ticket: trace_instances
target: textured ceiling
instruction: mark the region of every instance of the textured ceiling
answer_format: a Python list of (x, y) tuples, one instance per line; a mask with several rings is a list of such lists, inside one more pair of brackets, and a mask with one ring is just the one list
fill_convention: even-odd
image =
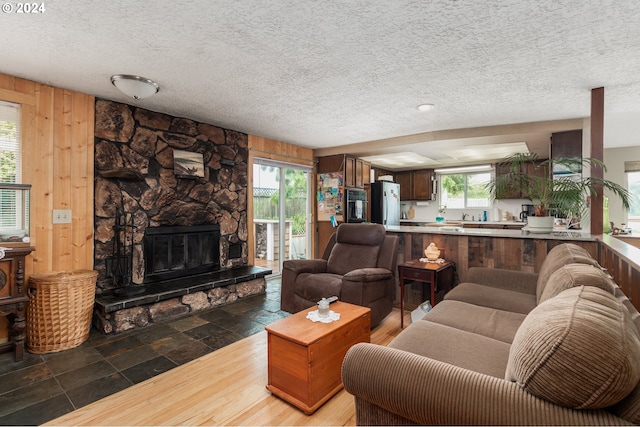
[[(249, 0), (133, 1), (127, 0), (93, 1), (54, 0), (44, 2), (46, 11), (39, 14), (0, 13), (0, 72), (180, 116), (184, 116), (236, 130), (314, 148), (326, 148), (359, 143), (444, 130), (589, 117), (592, 88), (605, 86), (605, 146), (640, 145), (640, 2), (604, 0), (477, 1), (473, 0), (269, 1)], [(158, 94), (142, 101), (129, 100), (109, 83), (111, 74), (137, 74), (155, 80), (161, 86)], [(434, 103), (435, 110), (426, 114), (415, 109), (421, 103)], [(398, 151), (421, 151), (418, 145), (402, 147), (399, 139)], [(616, 123), (609, 132), (608, 123)]]

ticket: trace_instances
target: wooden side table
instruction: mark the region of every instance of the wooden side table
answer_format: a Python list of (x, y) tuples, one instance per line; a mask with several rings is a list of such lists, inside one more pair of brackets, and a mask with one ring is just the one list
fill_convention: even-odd
[(36, 249), (30, 246), (13, 246), (6, 249), (4, 257), (0, 259), (0, 315), (5, 315), (9, 317), (10, 321), (9, 328), (13, 333), (13, 340), (6, 343), (0, 344), (0, 351), (15, 348), (15, 361), (22, 360), (24, 353), (24, 347), (25, 339), (24, 330), (26, 326), (25, 304), (29, 299), (24, 281), (25, 276), (25, 257)]
[(340, 319), (331, 323), (313, 322), (305, 317), (309, 312), (316, 310), (315, 306), (278, 321), (266, 327), (268, 335), (268, 382), (267, 389), (277, 396), (299, 408), (307, 414), (311, 414), (342, 389), (341, 369), (344, 356), (349, 348), (358, 342), (370, 342), (370, 308), (337, 301), (331, 304), (331, 310), (340, 314)]
[(401, 330), (404, 326), (404, 290), (405, 280), (415, 281), (430, 284), (431, 296), (431, 304), (435, 306), (435, 290), (440, 287), (441, 283), (439, 282), (441, 273), (449, 269), (453, 269), (455, 263), (447, 261), (441, 264), (432, 262), (422, 262), (417, 258), (398, 265), (399, 281), (399, 285), (401, 289), (400, 305), (401, 315)]

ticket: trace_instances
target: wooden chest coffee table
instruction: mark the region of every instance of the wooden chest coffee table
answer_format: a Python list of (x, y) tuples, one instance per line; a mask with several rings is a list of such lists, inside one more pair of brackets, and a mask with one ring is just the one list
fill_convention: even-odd
[(316, 307), (301, 311), (266, 327), (268, 335), (268, 382), (267, 389), (277, 396), (299, 408), (307, 414), (311, 414), (342, 389), (341, 367), (345, 354), (350, 347), (359, 342), (370, 342), (370, 309), (338, 301), (331, 304), (331, 310), (340, 314), (340, 319), (331, 323), (313, 322), (305, 317), (310, 312), (316, 310)]

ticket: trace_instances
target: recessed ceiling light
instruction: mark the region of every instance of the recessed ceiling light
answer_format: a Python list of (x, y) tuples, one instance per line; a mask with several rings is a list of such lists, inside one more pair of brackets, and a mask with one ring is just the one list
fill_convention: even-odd
[(433, 110), (435, 107), (435, 105), (433, 104), (422, 104), (417, 106), (417, 109), (424, 112)]

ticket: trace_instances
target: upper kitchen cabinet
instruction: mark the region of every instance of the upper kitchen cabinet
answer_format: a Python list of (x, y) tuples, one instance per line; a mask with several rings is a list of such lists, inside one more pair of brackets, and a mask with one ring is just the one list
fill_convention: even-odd
[(433, 184), (434, 170), (418, 170), (413, 172), (413, 190), (412, 194), (413, 200), (432, 200), (433, 188)]
[[(544, 161), (539, 161), (532, 164), (520, 165), (525, 168), (525, 173), (530, 176), (548, 177), (549, 173), (549, 169), (547, 164), (542, 164)], [(527, 199), (529, 195), (516, 189), (512, 189), (510, 192), (503, 189), (502, 191), (496, 194), (495, 199)], [(501, 176), (509, 174), (511, 165), (506, 165), (496, 164), (496, 179)]]
[(430, 169), (426, 170), (420, 170), (399, 172), (395, 174), (395, 181), (400, 184), (400, 199), (403, 201), (407, 200), (418, 201), (430, 201), (434, 192), (433, 183), (434, 171)]
[(554, 175), (559, 174), (567, 176), (567, 174), (576, 175), (580, 175), (582, 171), (580, 170), (568, 170), (567, 167), (560, 165), (554, 165), (552, 160), (562, 158), (582, 158), (582, 130), (576, 130), (552, 133), (550, 141), (550, 149), (552, 164), (552, 172)]
[(553, 133), (551, 136), (550, 147), (551, 159), (564, 158), (582, 158), (582, 129), (575, 130)]
[(376, 167), (373, 169), (374, 173), (374, 181), (378, 181), (380, 176), (393, 176), (394, 174), (394, 172), (388, 170), (382, 169)]
[(401, 172), (395, 173), (394, 178), (395, 182), (400, 185), (400, 200), (403, 201), (407, 200), (411, 200), (412, 194), (412, 187), (413, 175), (410, 170), (405, 172)]
[[(500, 189), (500, 191), (496, 190), (495, 199), (519, 199), (523, 197), (521, 191), (518, 189)], [(496, 176), (496, 181), (499, 182), (502, 176), (509, 175), (511, 166), (507, 164), (497, 164), (495, 172)]]
[[(319, 173), (336, 172), (343, 172), (344, 176), (344, 186), (347, 188), (364, 188), (364, 186), (370, 184), (370, 163), (366, 162), (361, 159), (346, 155), (333, 155), (318, 158), (318, 168)], [(331, 171), (324, 169), (332, 169)]]

